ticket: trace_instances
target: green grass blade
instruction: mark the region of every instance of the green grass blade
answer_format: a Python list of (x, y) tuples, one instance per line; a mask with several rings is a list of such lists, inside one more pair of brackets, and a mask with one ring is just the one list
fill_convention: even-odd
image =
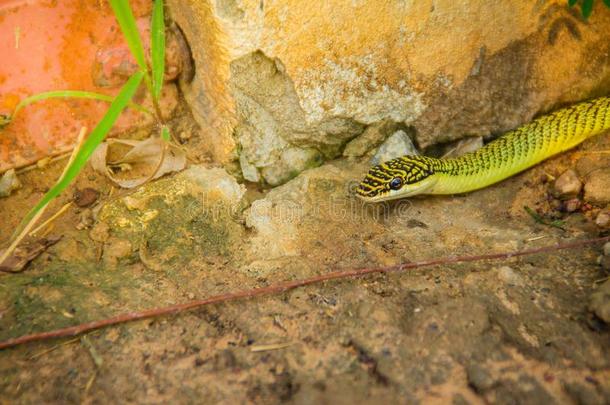
[(594, 0), (583, 0), (581, 7), (582, 14), (585, 19), (588, 19), (592, 12), (593, 8)]
[(111, 104), (106, 113), (84, 142), (80, 151), (76, 156), (70, 166), (66, 169), (65, 174), (43, 197), (28, 213), (20, 223), (15, 234), (18, 234), (29, 221), (43, 208), (69, 186), (72, 181), (80, 172), (97, 146), (104, 140), (119, 116), (134, 95), (144, 76), (143, 72), (140, 71), (131, 76), (120, 92)]
[(152, 72), (152, 95), (158, 102), (160, 95), (163, 84), (163, 80), (165, 67), (165, 37), (164, 14), (164, 9), (163, 0), (155, 0), (153, 8), (151, 27), (151, 50)]
[(609, 9), (610, 7), (610, 0), (603, 0), (603, 2)]
[[(16, 115), (18, 111), (30, 104), (36, 102), (53, 98), (77, 98), (90, 99), (108, 102), (113, 102), (114, 97), (98, 93), (85, 91), (63, 90), (56, 91), (52, 91), (39, 93), (26, 98), (20, 101), (20, 102), (16, 107), (13, 113), (12, 118)], [(152, 114), (152, 112), (140, 105), (130, 102), (129, 107), (148, 114)]]
[(145, 57), (144, 50), (134, 16), (127, 0), (109, 0), (110, 4), (131, 52), (136, 60), (138, 64), (143, 71), (148, 71)]
[(161, 130), (161, 137), (164, 141), (169, 142), (170, 140), (170, 135), (168, 127), (164, 126), (163, 126)]
[(573, 7), (577, 2), (577, 0), (568, 0), (568, 5), (569, 7)]

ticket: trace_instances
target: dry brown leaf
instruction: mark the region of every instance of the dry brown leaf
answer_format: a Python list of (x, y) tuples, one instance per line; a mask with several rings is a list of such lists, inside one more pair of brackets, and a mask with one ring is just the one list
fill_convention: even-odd
[[(183, 170), (186, 165), (186, 154), (181, 150), (173, 146), (158, 138), (151, 137), (142, 141), (115, 139), (102, 143), (93, 154), (90, 160), (93, 169), (109, 178), (109, 179), (122, 188), (134, 188), (144, 183), (150, 179), (156, 179), (168, 173)], [(110, 167), (135, 167), (133, 166), (146, 167), (145, 172), (149, 174), (131, 179), (121, 179), (116, 177)], [(132, 147), (124, 156), (119, 159), (112, 161), (107, 160), (108, 151), (112, 144), (120, 144)], [(150, 173), (158, 167), (158, 170), (151, 177)], [(159, 159), (164, 156), (163, 161), (159, 166)], [(166, 154), (163, 154), (163, 148), (167, 146)]]
[(10, 273), (17, 273), (23, 271), (29, 262), (33, 260), (46, 250), (46, 249), (59, 241), (62, 238), (58, 236), (57, 237), (43, 238), (16, 248), (12, 254), (4, 262), (0, 263), (0, 271)]

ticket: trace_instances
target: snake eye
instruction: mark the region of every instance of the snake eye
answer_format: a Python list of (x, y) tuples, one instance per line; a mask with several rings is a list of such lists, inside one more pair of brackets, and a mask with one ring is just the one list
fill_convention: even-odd
[(390, 181), (389, 185), (391, 189), (396, 190), (400, 189), (402, 186), (402, 179), (399, 177), (395, 177)]

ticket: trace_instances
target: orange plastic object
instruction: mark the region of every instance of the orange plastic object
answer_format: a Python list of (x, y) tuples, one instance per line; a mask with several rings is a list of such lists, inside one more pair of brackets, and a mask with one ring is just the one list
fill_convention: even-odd
[[(111, 83), (112, 87), (99, 87), (94, 84), (92, 74), (96, 53), (126, 45), (108, 2), (104, 0), (0, 0), (0, 114), (9, 115), (20, 100), (30, 95), (49, 90), (84, 90), (116, 95), (122, 83)], [(88, 100), (66, 99), (53, 99), (36, 103), (22, 109), (8, 126), (0, 130), (0, 173), (12, 168), (30, 164), (44, 157), (58, 154), (71, 148), (81, 127), (93, 128), (107, 109), (108, 103)], [(143, 16), (150, 15), (152, 2), (148, 0), (131, 0), (130, 4), (141, 27), (149, 20)], [(121, 116), (115, 130), (124, 130), (131, 126), (136, 126), (143, 118), (139, 112), (128, 110)], [(128, 63), (124, 60), (115, 60), (110, 63)], [(127, 52), (124, 57), (131, 58)]]

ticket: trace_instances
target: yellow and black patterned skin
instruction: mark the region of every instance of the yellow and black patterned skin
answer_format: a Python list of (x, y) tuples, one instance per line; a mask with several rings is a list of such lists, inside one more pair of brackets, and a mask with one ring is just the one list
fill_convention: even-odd
[(577, 104), (540, 117), (530, 123), (511, 131), (480, 149), (457, 158), (439, 159), (422, 156), (403, 156), (372, 167), (357, 189), (357, 196), (368, 202), (376, 202), (396, 199), (421, 194), (459, 194), (482, 188), (503, 180), (532, 166), (552, 156), (572, 148), (585, 140), (602, 132), (610, 126), (610, 98), (604, 97)]

